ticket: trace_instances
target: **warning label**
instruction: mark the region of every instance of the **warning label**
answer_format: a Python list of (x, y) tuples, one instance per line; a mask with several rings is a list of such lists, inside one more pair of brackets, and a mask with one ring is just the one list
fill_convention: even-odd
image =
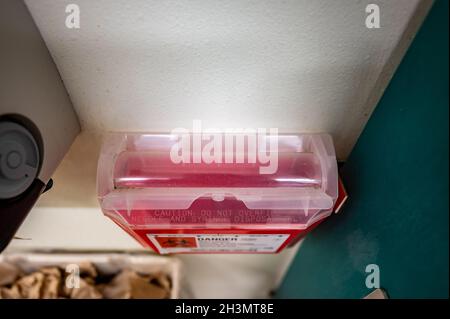
[(289, 234), (147, 234), (147, 236), (159, 251), (161, 253), (200, 252), (246, 252), (269, 253), (277, 252), (283, 243), (289, 238)]

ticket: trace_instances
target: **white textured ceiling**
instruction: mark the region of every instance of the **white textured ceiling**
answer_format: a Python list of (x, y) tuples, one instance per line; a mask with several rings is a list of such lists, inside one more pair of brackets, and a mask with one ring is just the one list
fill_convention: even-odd
[[(121, 0), (26, 0), (27, 4), (58, 67), (84, 129), (90, 131), (123, 130), (167, 131), (177, 127), (192, 128), (192, 119), (200, 119), (207, 127), (277, 127), (280, 131), (329, 132), (334, 136), (339, 157), (343, 159), (347, 156), (371, 113), (399, 58), (396, 48), (405, 46), (416, 29), (408, 27), (421, 0), (343, 0), (251, 1), (181, 0), (173, 1)], [(70, 3), (78, 4), (81, 11), (81, 29), (65, 28), (65, 6)], [(381, 11), (381, 29), (367, 29), (365, 25), (367, 3), (378, 3)]]

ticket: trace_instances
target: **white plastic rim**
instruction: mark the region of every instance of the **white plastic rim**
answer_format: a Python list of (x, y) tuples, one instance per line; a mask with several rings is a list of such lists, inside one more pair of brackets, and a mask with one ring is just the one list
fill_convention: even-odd
[(32, 134), (24, 127), (14, 122), (8, 121), (0, 121), (0, 199), (6, 199), (15, 197), (27, 190), (37, 176), (40, 162), (39, 149), (37, 144)]

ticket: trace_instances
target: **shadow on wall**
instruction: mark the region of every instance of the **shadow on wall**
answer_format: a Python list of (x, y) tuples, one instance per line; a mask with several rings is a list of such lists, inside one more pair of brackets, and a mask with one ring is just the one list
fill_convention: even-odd
[(40, 197), (36, 206), (41, 207), (99, 207), (96, 195), (96, 182), (97, 162), (101, 145), (101, 136), (92, 132), (82, 131), (76, 139), (55, 173), (52, 177), (54, 184), (50, 191), (46, 192)]

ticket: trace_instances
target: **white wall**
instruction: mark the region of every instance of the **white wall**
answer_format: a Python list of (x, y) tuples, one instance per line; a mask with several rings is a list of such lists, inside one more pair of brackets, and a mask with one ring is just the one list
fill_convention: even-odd
[[(331, 132), (334, 136), (339, 157), (344, 159), (350, 151), (372, 111), (380, 93), (387, 82), (377, 83), (383, 72), (390, 72), (394, 66), (388, 63), (397, 46), (403, 44), (408, 37), (400, 41), (420, 0), (318, 0), (264, 1), (233, 0), (229, 1), (209, 0), (180, 1), (114, 0), (26, 0), (28, 6), (53, 56), (72, 99), (84, 130), (132, 130), (165, 131), (178, 127), (192, 127), (192, 119), (202, 119), (208, 127), (276, 127), (283, 131)], [(64, 24), (66, 16), (65, 7), (68, 3), (77, 3), (81, 10), (81, 30), (67, 29)], [(367, 29), (365, 25), (365, 8), (368, 3), (378, 3), (381, 10), (381, 29)]]

